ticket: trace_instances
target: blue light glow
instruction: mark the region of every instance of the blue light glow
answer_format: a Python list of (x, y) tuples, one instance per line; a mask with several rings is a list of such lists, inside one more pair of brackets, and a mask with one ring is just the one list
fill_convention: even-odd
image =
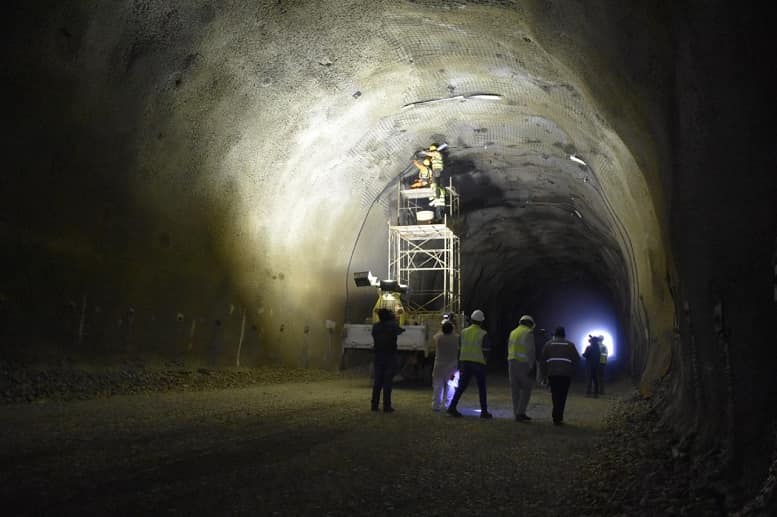
[(583, 333), (579, 342), (583, 351), (588, 344), (589, 336), (603, 336), (603, 343), (607, 348), (609, 360), (616, 357), (617, 350), (616, 345), (612, 336), (608, 331), (601, 329), (593, 329)]

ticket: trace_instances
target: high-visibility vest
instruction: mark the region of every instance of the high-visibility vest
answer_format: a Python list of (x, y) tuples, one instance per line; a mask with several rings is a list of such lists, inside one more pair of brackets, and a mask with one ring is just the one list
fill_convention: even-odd
[(432, 170), (437, 171), (443, 171), (443, 161), (442, 154), (438, 151), (426, 151), (426, 155), (430, 158)]
[(608, 353), (607, 349), (605, 345), (601, 344), (600, 347), (600, 364), (607, 364), (608, 354)]
[(464, 329), (461, 334), (461, 343), (459, 359), (462, 361), (466, 361), (478, 363), (485, 365), (486, 363), (482, 348), (483, 337), (488, 333), (477, 325), (473, 324)]
[(520, 362), (528, 362), (528, 353), (526, 340), (522, 339), (526, 333), (531, 331), (531, 329), (524, 325), (520, 325), (512, 331), (509, 336), (508, 347), (508, 353), (507, 360), (516, 360)]

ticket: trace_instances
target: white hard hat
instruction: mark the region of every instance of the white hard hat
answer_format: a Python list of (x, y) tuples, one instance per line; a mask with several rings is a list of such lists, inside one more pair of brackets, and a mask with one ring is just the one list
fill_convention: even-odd
[(485, 320), (485, 316), (483, 312), (483, 311), (478, 309), (478, 310), (473, 311), (470, 317), (471, 320), (477, 322), (482, 322)]
[(532, 326), (536, 325), (533, 319), (530, 315), (524, 315), (520, 317), (519, 322), (526, 321), (527, 321), (531, 322)]

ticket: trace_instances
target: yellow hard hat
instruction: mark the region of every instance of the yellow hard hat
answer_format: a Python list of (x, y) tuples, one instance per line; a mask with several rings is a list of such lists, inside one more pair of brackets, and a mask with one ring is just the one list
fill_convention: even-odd
[(433, 144), (429, 146), (429, 150), (431, 151), (435, 151), (437, 148), (437, 146)]
[(431, 163), (429, 159), (424, 159), (423, 162), (424, 165), (429, 166)]

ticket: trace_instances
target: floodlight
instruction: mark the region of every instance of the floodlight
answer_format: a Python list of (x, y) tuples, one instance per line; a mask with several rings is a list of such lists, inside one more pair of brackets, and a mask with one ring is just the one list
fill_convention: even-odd
[(354, 280), (357, 287), (374, 286), (378, 286), (378, 278), (369, 271), (362, 272), (354, 272)]

